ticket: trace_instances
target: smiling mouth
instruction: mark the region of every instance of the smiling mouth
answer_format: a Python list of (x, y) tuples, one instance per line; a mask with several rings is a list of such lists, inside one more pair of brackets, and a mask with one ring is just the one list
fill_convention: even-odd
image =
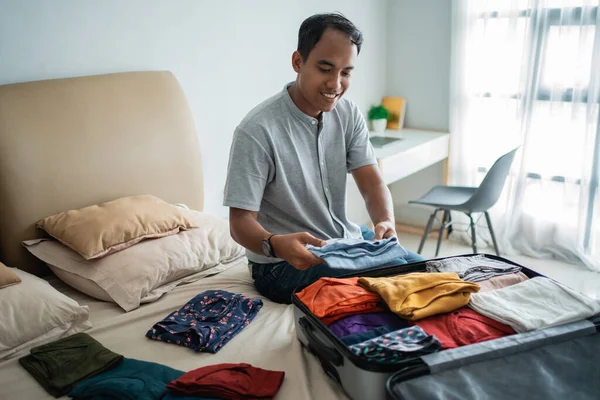
[(329, 93), (321, 92), (321, 95), (328, 99), (332, 100), (338, 97), (342, 93)]

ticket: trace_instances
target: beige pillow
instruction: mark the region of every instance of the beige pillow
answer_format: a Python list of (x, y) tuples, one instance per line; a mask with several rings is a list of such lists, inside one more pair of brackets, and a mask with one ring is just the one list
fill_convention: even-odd
[(89, 320), (89, 307), (81, 306), (74, 300), (61, 293), (44, 280), (21, 270), (14, 269), (14, 273), (23, 281), (19, 284), (0, 290), (0, 360), (19, 356), (26, 350), (38, 345), (56, 340), (86, 330), (92, 326)]
[(77, 252), (84, 258), (88, 260), (99, 258), (126, 249), (145, 239), (158, 238), (178, 233), (181, 230), (187, 230), (197, 227), (179, 208), (151, 195), (138, 195), (118, 199), (98, 205), (91, 206), (76, 210), (72, 210), (54, 215), (38, 221), (37, 226), (62, 243)]
[(0, 289), (19, 283), (21, 280), (17, 274), (10, 268), (9, 268), (0, 262)]
[(122, 251), (94, 260), (86, 260), (78, 254), (54, 240), (42, 239), (27, 241), (23, 243), (29, 252), (49, 265), (59, 279), (76, 289), (88, 295), (102, 300), (115, 302), (127, 312), (139, 307), (141, 303), (155, 301), (178, 284), (192, 281), (221, 272), (235, 265), (235, 260), (244, 258), (244, 249), (231, 238), (227, 220), (202, 212), (181, 210), (198, 228), (150, 241), (144, 241)]

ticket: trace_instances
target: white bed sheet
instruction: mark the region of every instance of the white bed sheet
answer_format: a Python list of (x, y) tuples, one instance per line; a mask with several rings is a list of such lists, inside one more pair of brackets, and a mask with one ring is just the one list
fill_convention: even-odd
[[(311, 400), (348, 399), (338, 384), (326, 376), (315, 357), (302, 348), (296, 336), (292, 305), (280, 305), (263, 298), (264, 305), (252, 322), (216, 354), (198, 353), (183, 347), (147, 339), (144, 334), (153, 324), (180, 307), (200, 292), (211, 289), (219, 289), (254, 297), (261, 297), (254, 286), (248, 271), (246, 257), (233, 262), (231, 268), (221, 273), (192, 283), (179, 286), (155, 302), (142, 305), (139, 309), (126, 313), (114, 304), (96, 300), (74, 290), (55, 278), (50, 281), (57, 289), (82, 304), (89, 306), (93, 327), (86, 332), (112, 351), (131, 358), (160, 363), (186, 372), (199, 367), (221, 363), (237, 363), (244, 362), (260, 368), (285, 371), (285, 378), (275, 400), (304, 399)], [(0, 363), (0, 399), (54, 399), (19, 365), (17, 357)]]

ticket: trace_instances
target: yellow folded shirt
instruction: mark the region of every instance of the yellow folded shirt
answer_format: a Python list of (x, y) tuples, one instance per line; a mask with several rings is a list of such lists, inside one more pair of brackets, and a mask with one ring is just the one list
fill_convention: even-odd
[(391, 311), (403, 318), (410, 320), (416, 320), (442, 313), (449, 312), (464, 306), (469, 302), (470, 294), (479, 291), (479, 284), (461, 280), (456, 273), (411, 273), (409, 274), (383, 278), (359, 278), (358, 283), (365, 288), (379, 294), (387, 304)]

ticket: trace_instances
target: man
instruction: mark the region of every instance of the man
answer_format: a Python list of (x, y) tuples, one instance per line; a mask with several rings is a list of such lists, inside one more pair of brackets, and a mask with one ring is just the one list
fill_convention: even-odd
[[(391, 195), (380, 175), (364, 118), (355, 104), (342, 97), (349, 88), (354, 65), (363, 41), (362, 33), (348, 20), (340, 14), (320, 14), (307, 18), (300, 27), (297, 50), (292, 54), (292, 66), (297, 75), (295, 82), (286, 85), (282, 91), (254, 108), (241, 122), (235, 131), (231, 148), (224, 204), (230, 207), (230, 228), (233, 239), (246, 248), (255, 285), (261, 294), (279, 303), (289, 303), (294, 287), (315, 281), (324, 276), (337, 276), (350, 271), (332, 269), (306, 249), (306, 245), (324, 246), (329, 238), (378, 239), (396, 236)], [(346, 182), (348, 171), (352, 174), (363, 197), (374, 227), (374, 233), (349, 221), (346, 216)], [(423, 260), (421, 256), (411, 252), (405, 259), (399, 259), (399, 263)]]

